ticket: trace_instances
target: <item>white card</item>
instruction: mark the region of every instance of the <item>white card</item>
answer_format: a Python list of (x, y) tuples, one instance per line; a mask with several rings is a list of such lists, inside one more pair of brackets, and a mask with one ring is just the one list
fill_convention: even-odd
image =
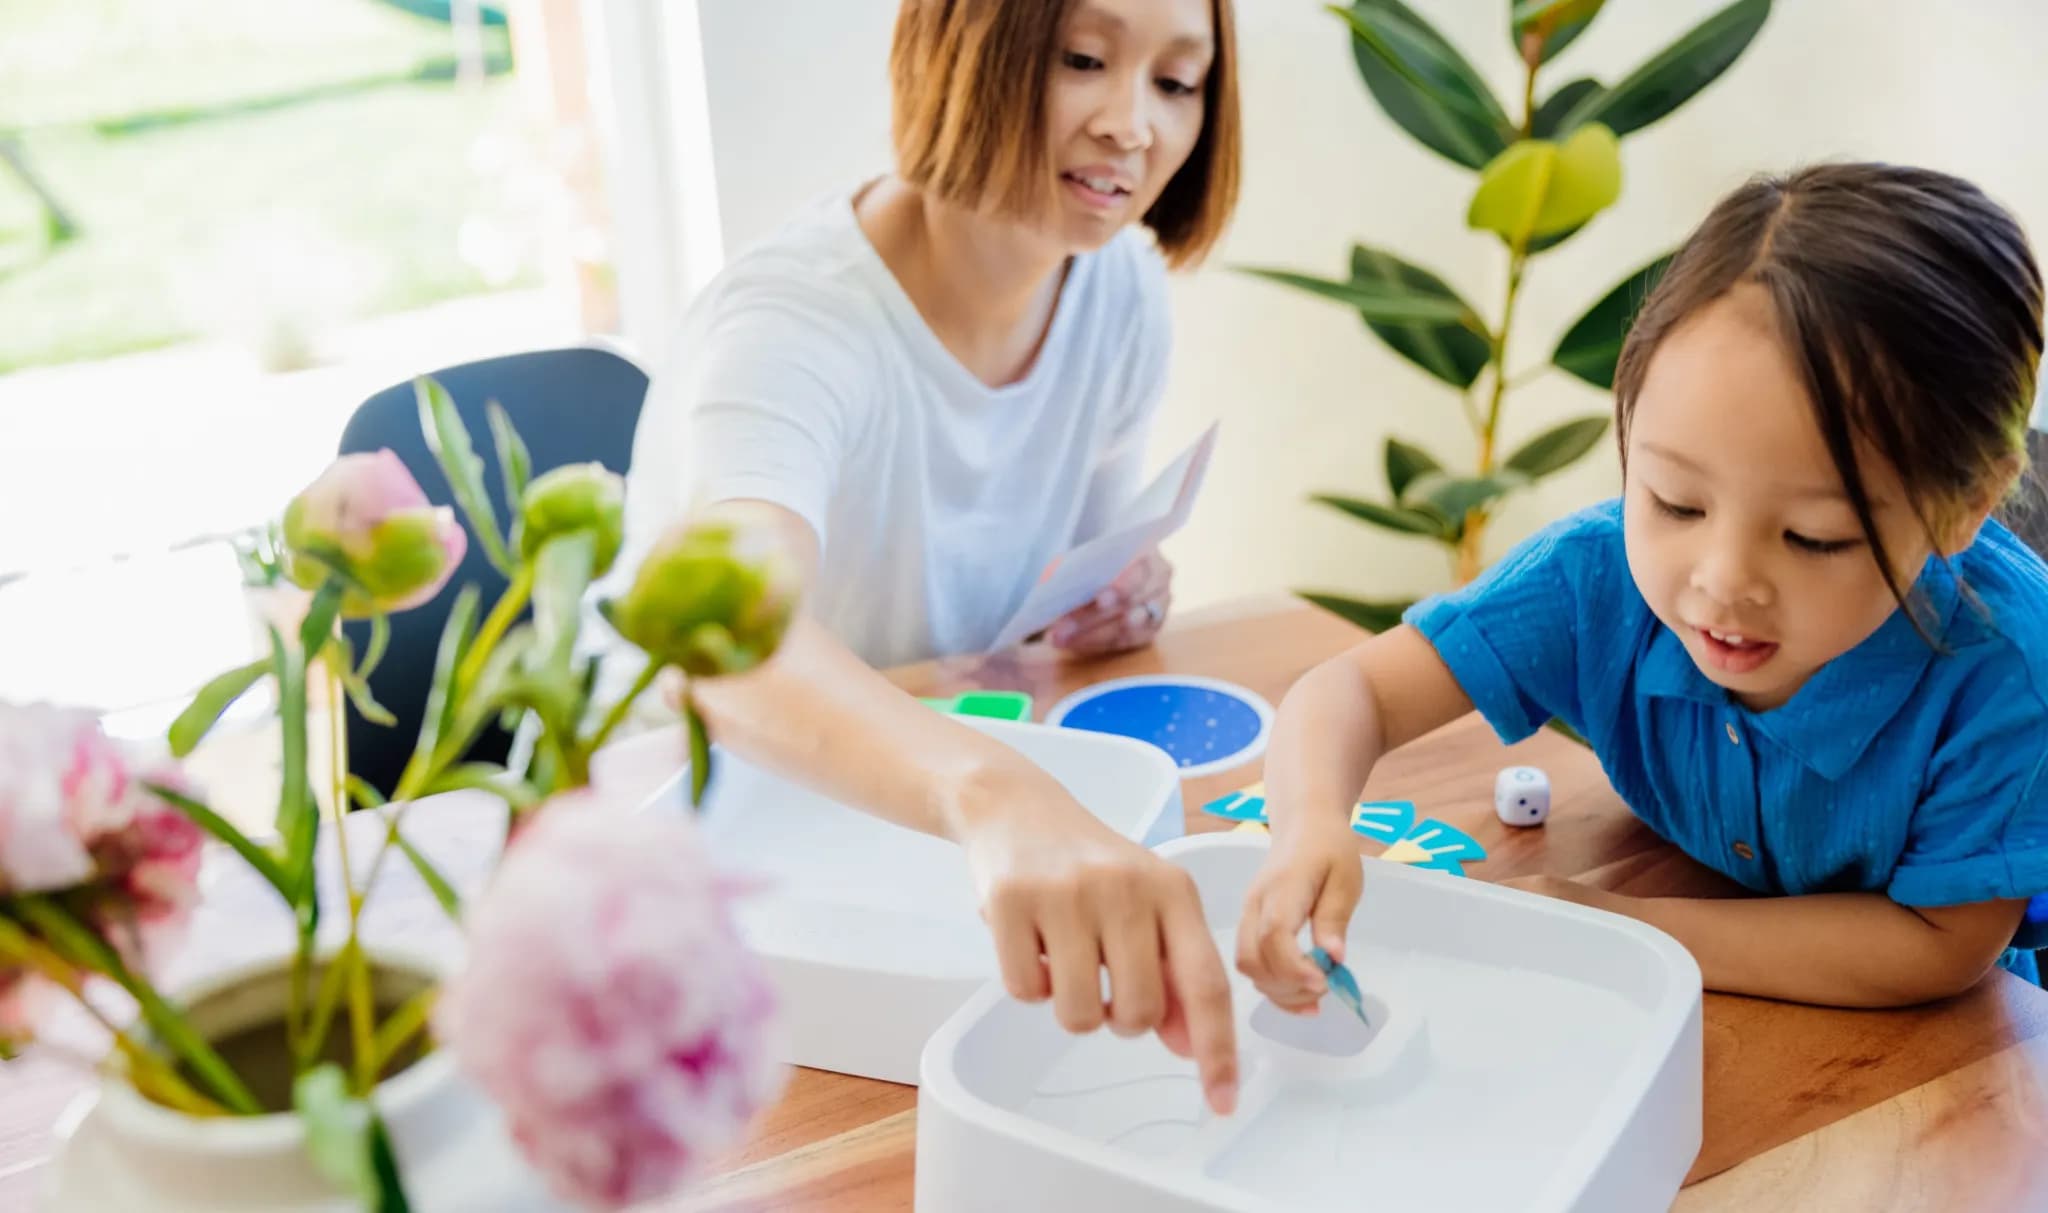
[(1179, 529), (1188, 518), (1215, 445), (1217, 425), (1212, 422), (1195, 443), (1171, 462), (1101, 535), (1054, 558), (989, 649), (995, 651), (1013, 647), (1094, 598), (1136, 558)]

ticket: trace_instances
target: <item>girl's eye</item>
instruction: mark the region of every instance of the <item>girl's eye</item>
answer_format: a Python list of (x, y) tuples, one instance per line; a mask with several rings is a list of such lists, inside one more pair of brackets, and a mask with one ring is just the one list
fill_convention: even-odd
[(1104, 65), (1102, 61), (1096, 57), (1073, 51), (1062, 52), (1062, 63), (1068, 68), (1079, 71), (1092, 71), (1101, 69)]
[(1857, 539), (1837, 540), (1825, 540), (1813, 538), (1793, 531), (1786, 531), (1785, 539), (1796, 549), (1810, 554), (1821, 555), (1833, 555), (1861, 546), (1862, 541)]
[(1158, 87), (1169, 96), (1178, 97), (1191, 96), (1199, 92), (1199, 87), (1171, 77), (1158, 79)]
[(1652, 499), (1659, 511), (1671, 518), (1681, 520), (1693, 520), (1703, 516), (1703, 511), (1695, 507), (1677, 505), (1666, 500), (1654, 493), (1650, 493)]

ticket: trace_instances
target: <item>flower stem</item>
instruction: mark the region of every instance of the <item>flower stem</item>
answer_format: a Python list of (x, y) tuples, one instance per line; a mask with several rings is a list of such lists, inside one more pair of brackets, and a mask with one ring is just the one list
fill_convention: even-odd
[(530, 597), (534, 579), (534, 567), (530, 564), (522, 564), (480, 629), (454, 678), (451, 700), (458, 703), (479, 677), (496, 646), (525, 607)]
[[(486, 619), (450, 682), (449, 703), (460, 704), (488, 663), (489, 658), (530, 598), (535, 573), (532, 564), (522, 564), (516, 571), (507, 589)], [(430, 751), (415, 750), (393, 790), (389, 801), (396, 806), (387, 815), (387, 834), (371, 862), (365, 885), (373, 887), (390, 851), (394, 849), (406, 809), (440, 775), (451, 760), (466, 748), (469, 737), (440, 737)]]
[[(348, 842), (347, 819), (348, 804), (346, 714), (343, 708), (344, 689), (340, 670), (334, 664), (331, 654), (323, 663), (329, 695), (331, 751), (331, 801), (338, 858), (347, 903), (349, 943), (335, 962), (344, 966), (349, 1009), (349, 1023), (357, 1093), (366, 1095), (374, 1083), (365, 1077), (373, 1074), (374, 1006), (367, 967), (357, 942), (364, 896), (355, 883)], [(316, 1057), (324, 1042), (324, 1031), (306, 1040), (306, 1056)]]
[(74, 965), (103, 975), (114, 981), (137, 1001), (144, 1019), (164, 1046), (181, 1058), (230, 1111), (254, 1116), (262, 1111), (248, 1089), (212, 1046), (144, 980), (135, 975), (110, 947), (60, 904), (40, 895), (26, 895), (16, 901), (21, 913), (61, 958)]
[[(194, 1115), (217, 1116), (226, 1112), (219, 1104), (194, 1090), (166, 1061), (124, 1031), (91, 1002), (79, 977), (79, 970), (8, 917), (0, 916), (0, 958), (32, 970), (67, 992), (78, 1005), (108, 1033), (115, 1046), (129, 1064), (133, 1085), (157, 1102)], [(45, 1043), (38, 1047), (73, 1057), (67, 1051)], [(92, 1070), (100, 1067), (86, 1058), (72, 1058)]]
[(584, 750), (585, 758), (601, 749), (620, 724), (627, 718), (633, 705), (654, 682), (664, 667), (660, 659), (650, 658), (628, 692), (614, 704)]

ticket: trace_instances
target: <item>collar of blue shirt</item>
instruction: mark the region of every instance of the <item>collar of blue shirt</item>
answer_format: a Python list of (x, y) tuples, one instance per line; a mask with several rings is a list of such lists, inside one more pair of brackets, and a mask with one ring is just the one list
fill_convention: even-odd
[[(1784, 706), (1754, 714), (1734, 703), (1729, 693), (1709, 680), (1696, 666), (1680, 640), (1660, 622), (1639, 668), (1639, 689), (1648, 696), (1689, 699), (1742, 713), (1759, 731), (1796, 756), (1821, 777), (1835, 781), (1852, 769), (1878, 734), (1901, 710), (1936, 656), (1903, 611), (1895, 611), (1868, 639), (1819, 670)], [(1927, 605), (1937, 623), (1931, 630), (1937, 638), (1948, 634), (1960, 596), (1955, 578), (1945, 561), (1931, 558), (1915, 586), (1915, 596)]]

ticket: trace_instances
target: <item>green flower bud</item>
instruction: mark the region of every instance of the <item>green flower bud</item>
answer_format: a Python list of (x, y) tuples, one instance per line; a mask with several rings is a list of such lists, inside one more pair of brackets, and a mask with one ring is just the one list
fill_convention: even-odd
[(740, 673), (762, 663), (778, 648), (794, 611), (799, 591), (797, 568), (768, 521), (746, 518), (739, 510), (727, 506), (712, 517), (678, 527), (663, 537), (640, 566), (626, 595), (604, 605), (607, 616), (621, 635), (651, 656), (696, 678)]
[(547, 541), (559, 536), (588, 530), (596, 535), (596, 554), (592, 577), (602, 577), (614, 563), (624, 534), (624, 479), (596, 462), (558, 467), (535, 479), (528, 487), (521, 502), (521, 555), (530, 560)]

